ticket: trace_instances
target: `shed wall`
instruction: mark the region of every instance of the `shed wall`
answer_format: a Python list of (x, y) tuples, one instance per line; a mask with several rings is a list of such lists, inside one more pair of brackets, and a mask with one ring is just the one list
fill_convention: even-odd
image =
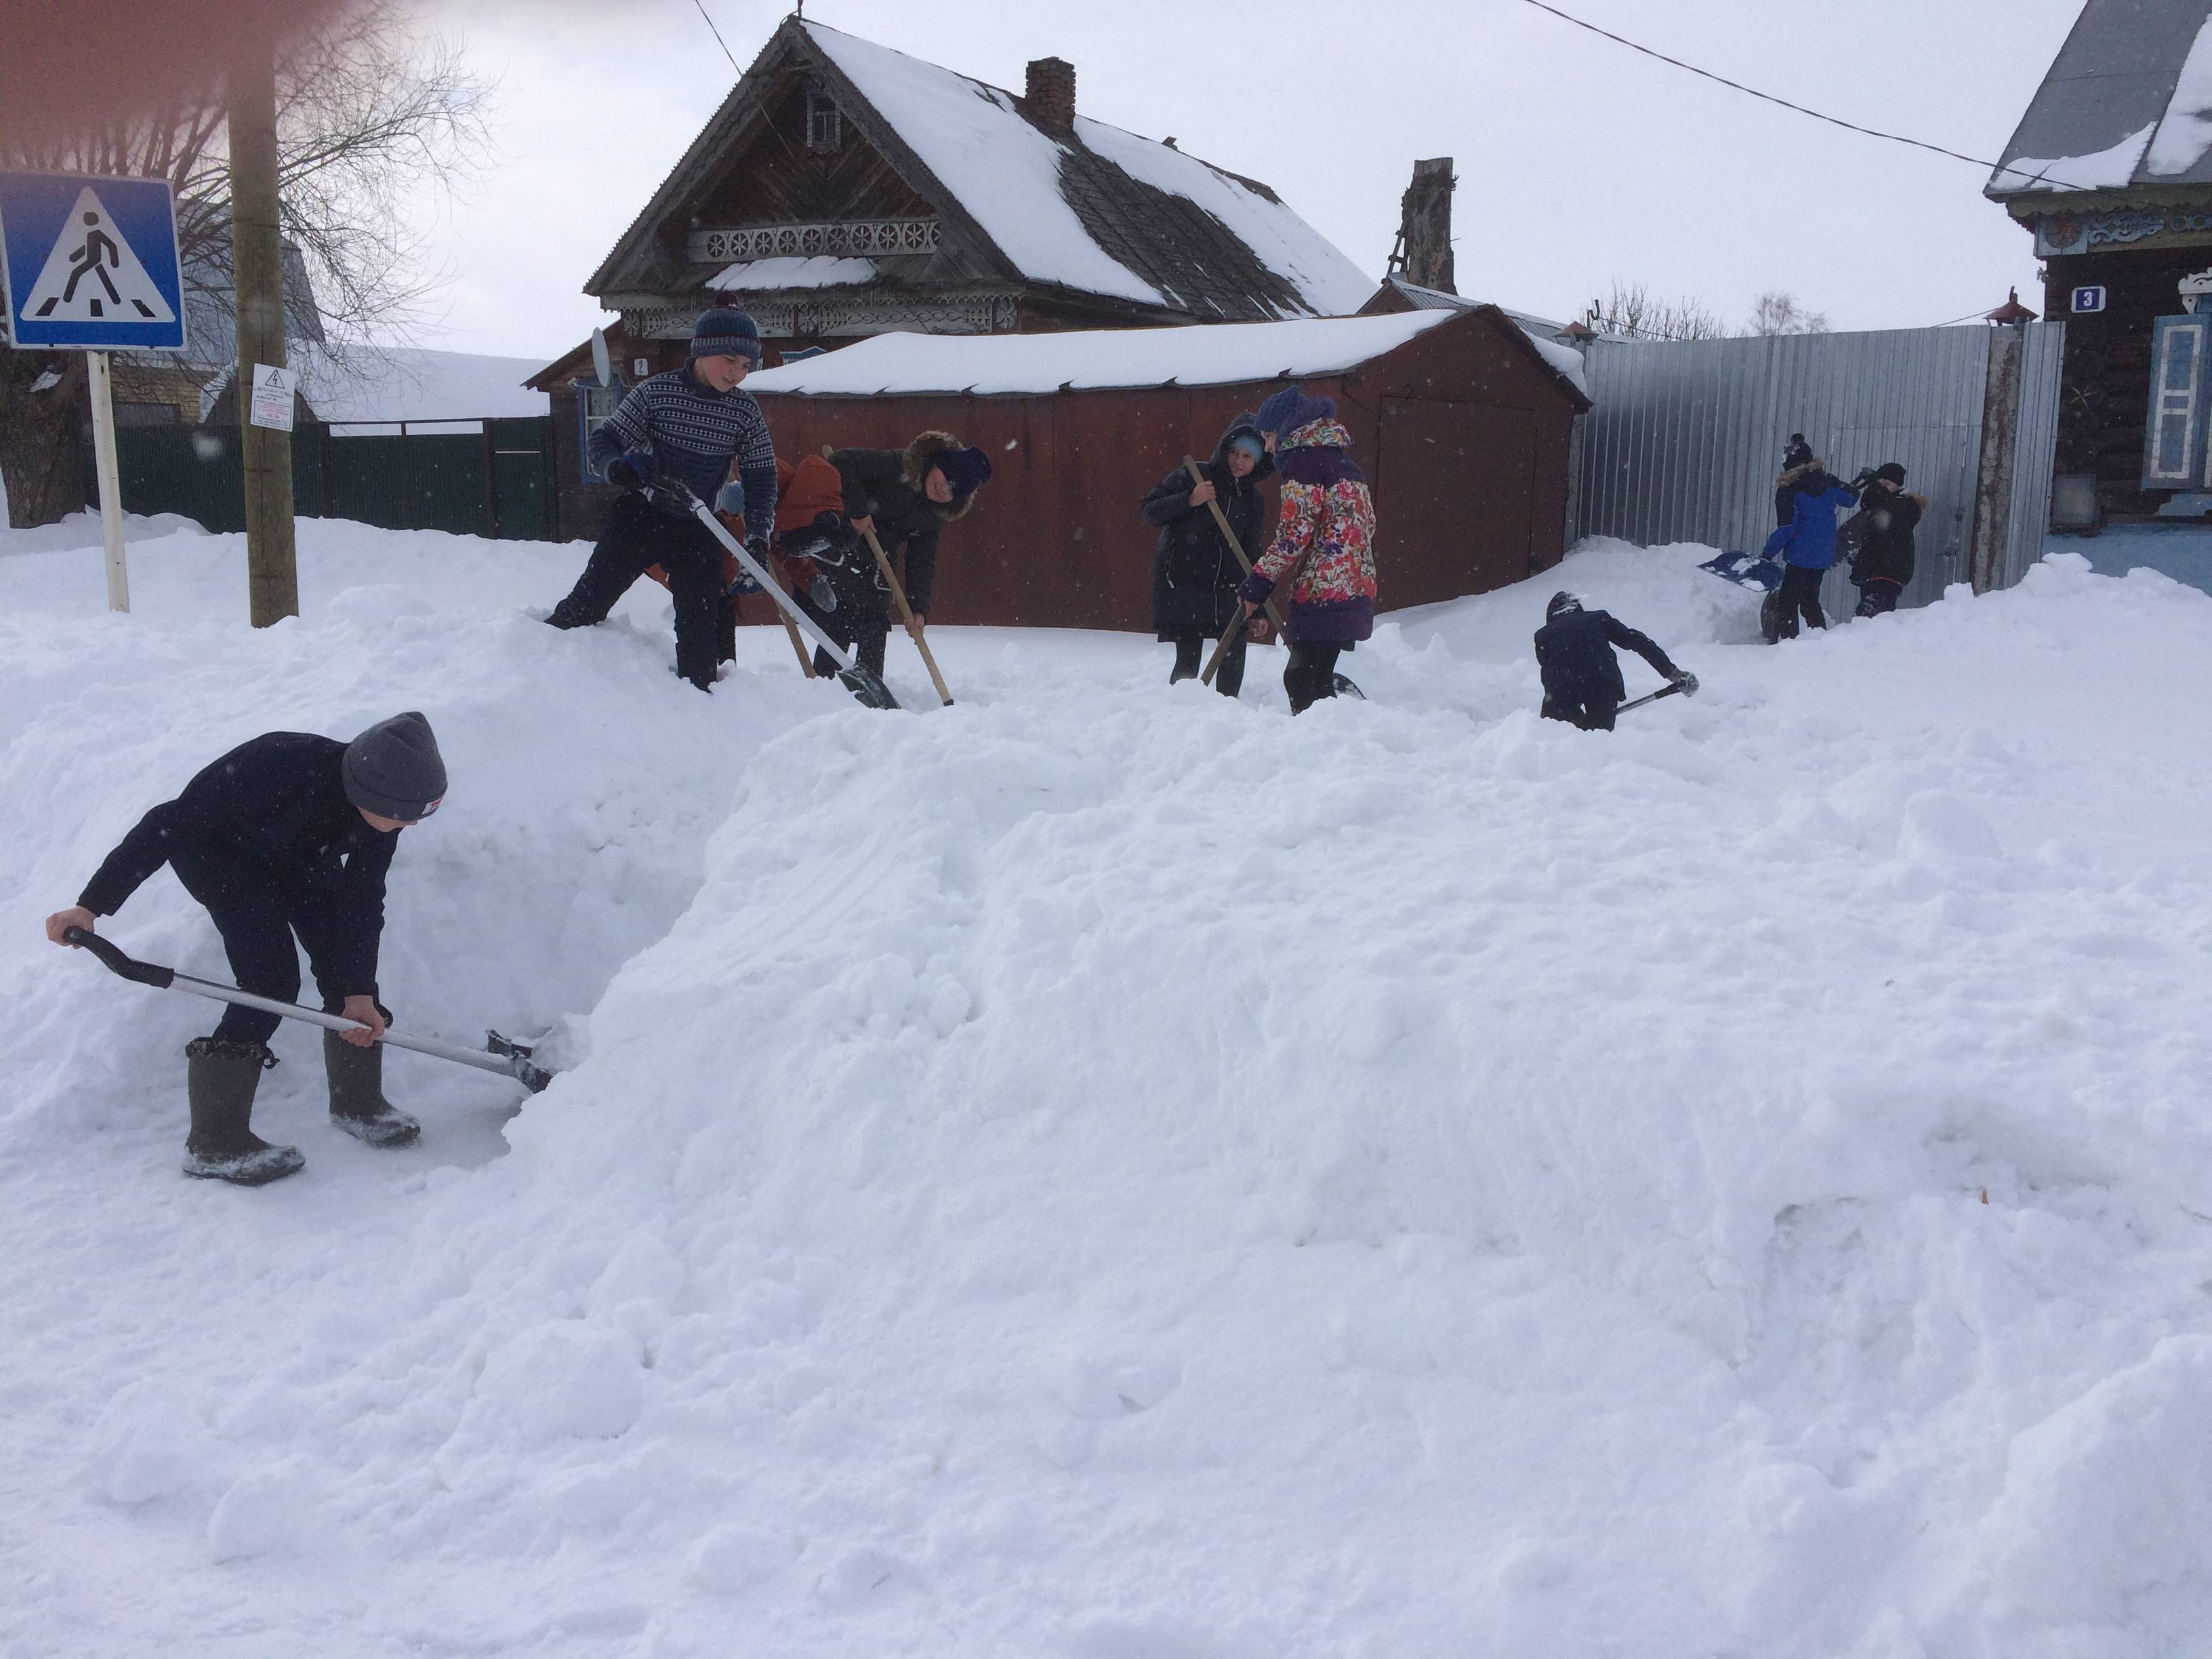
[[(1012, 397), (901, 396), (861, 398), (761, 394), (780, 454), (793, 458), (830, 446), (902, 447), (924, 428), (948, 429), (991, 456), (995, 475), (972, 513), (944, 533), (933, 618), (945, 623), (1144, 630), (1149, 627), (1153, 531), (1137, 512), (1141, 497), (1189, 455), (1209, 457), (1223, 430), (1279, 383), (1100, 390)], [(1550, 371), (1481, 318), (1438, 329), (1344, 374), (1306, 377), (1306, 391), (1335, 398), (1376, 496), (1380, 605), (1387, 611), (1490, 590), (1555, 564), (1563, 554), (1574, 401)]]

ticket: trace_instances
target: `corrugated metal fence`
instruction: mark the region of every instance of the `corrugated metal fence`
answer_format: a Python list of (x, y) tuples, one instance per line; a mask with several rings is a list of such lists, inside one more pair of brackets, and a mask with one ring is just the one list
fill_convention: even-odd
[[(1896, 459), (1908, 469), (1908, 488), (1929, 498), (1918, 533), (1918, 568), (1902, 603), (1928, 604), (1949, 583), (1969, 580), (1984, 441), (2014, 446), (2002, 556), (1988, 565), (1996, 586), (2009, 585), (2039, 555), (2052, 460), (2062, 324), (2027, 325), (2016, 410), (1988, 408), (1993, 328), (1954, 328), (1664, 343), (1595, 341), (1585, 361), (1595, 410), (1583, 422), (1576, 532), (1650, 545), (1691, 541), (1724, 549), (1757, 550), (1775, 524), (1772, 490), (1788, 434), (1802, 431), (1830, 470), (1847, 479), (1860, 468)], [(1823, 598), (1832, 614), (1850, 614), (1856, 596), (1838, 571)]]

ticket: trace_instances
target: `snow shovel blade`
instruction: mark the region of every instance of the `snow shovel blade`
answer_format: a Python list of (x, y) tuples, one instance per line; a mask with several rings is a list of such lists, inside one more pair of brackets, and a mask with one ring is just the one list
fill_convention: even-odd
[[(64, 942), (87, 950), (118, 976), (156, 988), (172, 988), (238, 1006), (250, 1007), (342, 1033), (367, 1029), (360, 1022), (181, 974), (170, 968), (133, 959), (107, 939), (79, 927), (64, 929)], [(434, 1039), (398, 1033), (387, 1028), (378, 1042), (509, 1077), (539, 1093), (552, 1081), (552, 1074), (532, 1062), (531, 1048), (488, 1031), (485, 1051), (467, 1049)]]
[(1784, 575), (1781, 564), (1763, 556), (1731, 550), (1699, 564), (1698, 568), (1737, 585), (1771, 592), (1778, 588)]
[(885, 683), (872, 671), (856, 660), (851, 666), (839, 669), (836, 673), (837, 679), (863, 706), (878, 709), (899, 709), (901, 706)]
[(534, 1049), (532, 1046), (515, 1043), (493, 1029), (486, 1031), (486, 1052), (508, 1060), (510, 1073), (533, 1093), (543, 1092), (553, 1079), (553, 1074), (532, 1062)]

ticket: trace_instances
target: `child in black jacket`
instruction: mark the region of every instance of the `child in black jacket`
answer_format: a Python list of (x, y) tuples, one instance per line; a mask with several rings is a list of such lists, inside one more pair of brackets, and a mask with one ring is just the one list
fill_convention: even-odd
[(1614, 647), (1634, 651), (1668, 680), (1693, 692), (1696, 678), (1677, 667), (1649, 636), (1624, 624), (1604, 611), (1586, 611), (1579, 596), (1561, 591), (1547, 605), (1546, 625), (1534, 635), (1534, 647), (1544, 687), (1542, 717), (1571, 723), (1584, 730), (1611, 730), (1626, 690)]

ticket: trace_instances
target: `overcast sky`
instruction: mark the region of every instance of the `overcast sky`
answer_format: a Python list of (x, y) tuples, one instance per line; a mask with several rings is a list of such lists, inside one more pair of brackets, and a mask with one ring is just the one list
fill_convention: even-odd
[[(1077, 66), (1079, 110), (1268, 183), (1309, 222), (1379, 279), (1396, 230), (1399, 198), (1415, 157), (1452, 155), (1459, 179), (1453, 217), (1460, 291), (1564, 320), (1619, 278), (1699, 301), (1739, 326), (1762, 290), (1784, 289), (1845, 330), (1934, 325), (1995, 307), (2014, 283), (2039, 309), (2029, 236), (1980, 194), (1984, 169), (1845, 131), (1685, 74), (1511, 0), (1292, 0), (1231, 6), (1178, 0), (808, 0), (808, 16), (1015, 91), (1030, 58), (1058, 54)], [(441, 327), (423, 343), (550, 360), (604, 319), (580, 288), (727, 93), (736, 76), (692, 0), (625, 0), (617, 5), (487, 0), (447, 7), (423, 0), (425, 23), (464, 47), (479, 71), (496, 77), (501, 160), (435, 225), (433, 248), (453, 273)], [(1561, 9), (1716, 73), (1844, 118), (1995, 161), (2081, 8), (2073, 0), (1556, 0)], [(748, 64), (789, 8), (773, 0), (702, 0), (738, 64)]]

